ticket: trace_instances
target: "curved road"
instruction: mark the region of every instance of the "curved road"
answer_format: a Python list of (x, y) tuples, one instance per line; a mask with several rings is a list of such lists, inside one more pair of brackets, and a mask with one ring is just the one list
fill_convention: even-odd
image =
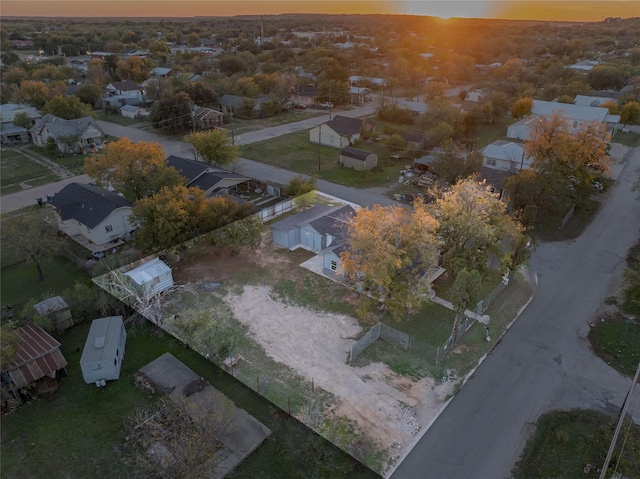
[[(539, 416), (552, 409), (588, 408), (618, 414), (632, 380), (620, 375), (592, 353), (586, 338), (591, 322), (603, 299), (612, 294), (625, 267), (625, 255), (638, 237), (640, 225), (640, 193), (631, 190), (640, 162), (640, 147), (630, 152), (618, 181), (608, 194), (599, 213), (578, 240), (559, 243), (544, 243), (534, 252), (531, 263), (539, 278), (538, 288), (534, 298), (519, 318), (392, 475), (393, 479), (418, 478), (459, 479), (499, 479), (508, 478)], [(640, 400), (640, 387), (637, 386), (630, 412)], [(640, 424), (640, 407), (635, 410), (634, 421)]]

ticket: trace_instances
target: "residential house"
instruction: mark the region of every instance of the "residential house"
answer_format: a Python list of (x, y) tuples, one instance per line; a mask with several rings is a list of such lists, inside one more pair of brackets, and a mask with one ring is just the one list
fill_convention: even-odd
[(343, 166), (361, 171), (371, 170), (377, 166), (377, 155), (374, 153), (350, 147), (345, 147), (340, 150), (340, 156), (339, 161)]
[(57, 332), (63, 331), (74, 325), (74, 323), (69, 306), (60, 295), (47, 299), (35, 304), (34, 309), (39, 316), (46, 317), (50, 322), (53, 328)]
[(507, 179), (515, 174), (514, 172), (491, 168), (483, 167), (478, 172), (478, 181), (484, 181), (491, 193), (497, 194), (499, 199), (506, 201), (507, 197), (505, 187)]
[(340, 267), (340, 253), (343, 249), (346, 238), (346, 227), (349, 220), (355, 214), (355, 210), (350, 206), (341, 205), (335, 206), (317, 205), (271, 225), (273, 240), (276, 245), (294, 250), (300, 247), (322, 255), (324, 274), (333, 277), (338, 275)]
[(224, 114), (236, 114), (245, 104), (246, 99), (242, 97), (235, 95), (228, 94), (224, 94), (218, 98), (217, 104), (218, 110)]
[(524, 145), (518, 143), (499, 140), (486, 146), (482, 151), (483, 161), (483, 165), (487, 168), (513, 172), (517, 172), (531, 167), (532, 159), (525, 154)]
[(373, 132), (375, 129), (375, 125), (371, 120), (346, 117), (337, 115), (332, 120), (312, 128), (309, 132), (310, 142), (336, 148), (343, 148), (355, 144), (360, 138), (361, 132), (364, 130)]
[(12, 146), (29, 143), (31, 139), (29, 132), (29, 130), (23, 127), (14, 125), (13, 123), (3, 123), (0, 128), (0, 143), (4, 146)]
[(140, 103), (144, 100), (144, 88), (133, 81), (129, 80), (122, 81), (114, 82), (107, 85), (103, 99), (103, 103), (113, 106), (136, 105)]
[(571, 133), (576, 131), (584, 125), (593, 121), (605, 124), (610, 130), (617, 131), (620, 119), (620, 115), (611, 115), (607, 108), (560, 103), (537, 100), (533, 100), (533, 106), (531, 114), (508, 127), (507, 136), (509, 138), (524, 140), (529, 139), (530, 135), (534, 128), (535, 122), (542, 118), (551, 118), (554, 113), (560, 113), (569, 123), (569, 132)]
[(171, 268), (160, 259), (156, 258), (145, 262), (124, 273), (138, 297), (144, 299), (157, 295), (172, 288), (174, 285)]
[(590, 96), (582, 95), (577, 95), (574, 100), (574, 105), (585, 106), (599, 107), (603, 104), (607, 102), (612, 102), (617, 104), (617, 100), (615, 98), (609, 97)]
[(59, 229), (92, 251), (100, 251), (122, 243), (124, 239), (127, 239), (136, 227), (131, 218), (132, 212), (132, 202), (117, 194), (96, 186), (77, 183), (71, 183), (54, 195), (50, 202), (54, 207)]
[(386, 86), (386, 81), (381, 78), (364, 76), (354, 75), (349, 77), (349, 82), (351, 86), (368, 86), (372, 85), (377, 87), (382, 88)]
[(94, 150), (102, 145), (104, 133), (92, 117), (86, 117), (70, 120), (63, 119), (50, 114), (46, 114), (29, 130), (34, 143), (40, 147), (47, 147), (51, 137), (60, 152), (67, 153), (73, 153), (86, 152)]
[(351, 104), (361, 104), (366, 102), (371, 101), (371, 95), (372, 91), (367, 88), (354, 86), (350, 86)]
[(122, 316), (113, 316), (93, 320), (87, 337), (80, 361), (81, 371), (86, 384), (95, 384), (100, 387), (105, 385), (107, 380), (114, 380), (119, 378), (122, 362), (124, 358), (126, 341), (126, 333)]
[(20, 104), (8, 103), (0, 105), (0, 140), (3, 145), (11, 146), (19, 144), (24, 144), (29, 143), (31, 139), (28, 128), (21, 126), (16, 126), (13, 122), (17, 113), (26, 113), (31, 120), (31, 126), (42, 116), (36, 108), (26, 105)]
[(204, 107), (200, 107), (196, 105), (193, 108), (194, 121), (198, 127), (205, 130), (222, 127), (224, 120), (224, 114), (219, 111)]
[(289, 97), (290, 101), (294, 103), (294, 105), (301, 105), (306, 107), (314, 105), (317, 103), (317, 90), (315, 86), (311, 85), (298, 85), (295, 91), (291, 93)]
[(475, 89), (468, 92), (465, 97), (465, 101), (476, 103), (482, 103), (488, 100), (491, 94), (491, 90), (487, 89)]
[(19, 340), (18, 349), (11, 359), (3, 363), (1, 377), (2, 387), (18, 404), (22, 402), (20, 397), (19, 389), (36, 384), (38, 390), (42, 392), (49, 391), (57, 387), (57, 381), (67, 376), (66, 369), (67, 362), (59, 349), (61, 344), (39, 326), (30, 324), (16, 329)]
[(177, 170), (180, 174), (186, 178), (185, 186), (190, 187), (197, 187), (203, 190), (207, 197), (216, 196), (221, 196), (227, 194), (232, 194), (237, 185), (248, 182), (252, 179), (241, 174), (212, 166), (202, 162), (172, 155), (167, 158), (167, 164)]
[(159, 67), (157, 67), (152, 70), (151, 71), (152, 76), (158, 78), (166, 78), (172, 75), (173, 73), (171, 68)]
[(591, 70), (596, 66), (600, 64), (600, 62), (595, 60), (583, 60), (566, 67), (570, 69), (583, 72), (587, 72)]
[(120, 114), (124, 117), (134, 119), (141, 119), (148, 118), (150, 114), (149, 111), (142, 107), (128, 104), (120, 107)]

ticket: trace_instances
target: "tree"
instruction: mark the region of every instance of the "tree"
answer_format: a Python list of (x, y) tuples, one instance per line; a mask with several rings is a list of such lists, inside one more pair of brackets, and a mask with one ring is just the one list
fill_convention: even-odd
[(188, 94), (182, 91), (176, 92), (167, 91), (163, 93), (153, 106), (150, 117), (154, 127), (167, 133), (172, 133), (189, 130), (193, 128), (192, 113), (192, 104)]
[(132, 80), (136, 82), (142, 82), (146, 80), (150, 77), (150, 70), (148, 62), (144, 59), (138, 56), (131, 56), (117, 62), (115, 73), (117, 77), (122, 80)]
[(488, 270), (487, 262), (491, 253), (499, 259), (504, 269), (511, 261), (511, 247), (522, 234), (522, 227), (506, 211), (506, 204), (498, 199), (497, 195), (490, 192), (486, 184), (474, 178), (468, 178), (460, 181), (444, 193), (436, 194), (439, 198), (429, 207), (434, 217), (439, 219), (438, 237), (443, 240), (443, 264), (454, 276), (464, 269), (477, 271), (484, 276)]
[(21, 83), (20, 86), (13, 96), (14, 102), (19, 103), (25, 103), (39, 109), (51, 98), (50, 90), (46, 83), (39, 81), (26, 80)]
[(285, 196), (292, 197), (296, 197), (310, 192), (316, 190), (316, 182), (315, 178), (306, 178), (301, 176), (297, 176), (292, 178), (285, 187), (283, 192)]
[(531, 115), (531, 110), (533, 110), (533, 98), (518, 98), (515, 102), (511, 108), (511, 115), (517, 120), (519, 120), (527, 115)]
[(163, 149), (160, 144), (143, 142), (134, 143), (125, 137), (114, 142), (107, 144), (99, 154), (85, 158), (85, 166), (84, 171), (95, 180), (97, 185), (103, 187), (112, 187), (121, 193), (127, 198), (133, 201), (153, 195), (163, 187), (182, 184), (186, 181), (175, 169), (168, 166)]
[(481, 153), (477, 151), (469, 152), (465, 152), (451, 144), (442, 153), (438, 154), (436, 159), (432, 165), (439, 178), (450, 184), (456, 184), (460, 179), (468, 177), (478, 172), (482, 166), (483, 159)]
[(60, 250), (63, 244), (57, 229), (46, 221), (45, 214), (42, 210), (33, 210), (3, 221), (2, 236), (3, 253), (12, 256), (35, 266), (38, 274), (38, 278), (41, 282), (44, 278), (42, 266), (54, 257)]
[(455, 306), (456, 310), (452, 332), (453, 342), (454, 346), (457, 342), (459, 326), (461, 321), (464, 316), (465, 310), (470, 306), (478, 302), (481, 294), (482, 278), (479, 272), (475, 270), (468, 270), (464, 268), (457, 273), (451, 288), (449, 292), (452, 304)]
[(137, 246), (145, 251), (159, 250), (171, 247), (247, 216), (251, 209), (251, 205), (241, 207), (234, 201), (225, 197), (219, 197), (207, 198), (202, 190), (198, 188), (188, 188), (179, 184), (179, 186), (165, 187), (153, 196), (141, 199), (135, 203), (133, 214), (140, 227), (136, 232), (134, 240)]
[(640, 103), (633, 101), (627, 103), (621, 108), (620, 113), (621, 121), (624, 125), (629, 124), (636, 124), (640, 123)]
[(82, 102), (78, 96), (55, 96), (44, 104), (41, 111), (43, 115), (48, 113), (61, 118), (69, 120), (90, 116), (92, 111), (92, 107)]
[[(376, 204), (372, 209), (362, 208), (347, 222), (347, 248), (341, 255), (341, 274), (351, 283), (375, 300), (382, 303), (387, 307), (394, 318), (399, 319), (405, 311), (415, 309), (428, 298), (429, 284), (429, 275), (437, 263), (439, 242), (436, 236), (438, 221), (422, 206), (416, 203), (413, 210), (392, 206), (387, 208)], [(369, 297), (363, 295), (361, 305), (361, 312), (366, 312)]]
[(84, 83), (86, 84), (79, 85), (77, 89), (75, 90), (74, 95), (79, 98), (82, 103), (92, 106), (94, 108), (100, 107), (102, 100), (102, 89), (99, 85), (90, 83)]
[(342, 105), (350, 103), (351, 97), (348, 83), (333, 79), (318, 82), (317, 97), (317, 102), (331, 102), (337, 105)]
[(209, 130), (211, 131), (193, 133), (184, 137), (184, 141), (192, 145), (195, 155), (196, 160), (201, 159), (207, 163), (221, 167), (228, 167), (239, 158), (240, 153), (238, 147), (230, 144), (230, 139), (226, 132), (221, 130)]
[(16, 126), (28, 129), (34, 124), (30, 116), (27, 112), (22, 111), (15, 114), (14, 118), (12, 123)]
[(200, 39), (199, 35), (195, 32), (192, 32), (187, 35), (186, 40), (188, 46), (195, 47), (200, 45)]

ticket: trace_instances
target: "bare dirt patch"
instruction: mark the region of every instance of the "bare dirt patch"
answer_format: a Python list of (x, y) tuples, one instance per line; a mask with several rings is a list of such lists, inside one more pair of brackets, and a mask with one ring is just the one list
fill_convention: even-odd
[(320, 387), (334, 394), (338, 402), (333, 409), (336, 414), (355, 420), (360, 431), (379, 445), (382, 449), (397, 452), (409, 444), (421, 428), (431, 420), (452, 389), (450, 385), (435, 386), (432, 378), (425, 378), (418, 381), (399, 376), (382, 363), (375, 363), (359, 368), (349, 366), (346, 362), (351, 346), (361, 329), (356, 320), (347, 316), (314, 312), (302, 307), (287, 305), (273, 299), (268, 286), (245, 286), (241, 295), (228, 295), (226, 299), (233, 311), (236, 318), (248, 327), (253, 337), (275, 361), (285, 364)]

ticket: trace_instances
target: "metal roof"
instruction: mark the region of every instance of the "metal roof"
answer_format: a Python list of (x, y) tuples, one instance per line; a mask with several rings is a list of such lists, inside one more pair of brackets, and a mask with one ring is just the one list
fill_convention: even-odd
[(351, 147), (345, 147), (340, 150), (340, 154), (347, 157), (363, 161), (366, 161), (369, 156), (374, 153), (367, 151)]
[(124, 326), (122, 316), (114, 316), (110, 317), (106, 317), (93, 320), (87, 338), (80, 362), (81, 364), (91, 362), (100, 361), (104, 359), (111, 359), (117, 356), (116, 353)]
[(23, 387), (45, 376), (51, 376), (68, 364), (59, 349), (61, 344), (40, 327), (32, 325), (26, 325), (15, 330), (22, 340), (18, 350), (12, 359), (2, 366), (3, 371), (7, 371), (13, 382), (18, 387)]
[(156, 278), (161, 276), (167, 273), (171, 273), (171, 268), (158, 258), (157, 258), (142, 264), (125, 273), (124, 274), (133, 280), (137, 285), (144, 285)]
[(34, 308), (38, 314), (38, 315), (45, 316), (53, 312), (54, 312), (69, 308), (68, 304), (64, 300), (61, 296), (56, 296), (42, 301), (34, 305)]

